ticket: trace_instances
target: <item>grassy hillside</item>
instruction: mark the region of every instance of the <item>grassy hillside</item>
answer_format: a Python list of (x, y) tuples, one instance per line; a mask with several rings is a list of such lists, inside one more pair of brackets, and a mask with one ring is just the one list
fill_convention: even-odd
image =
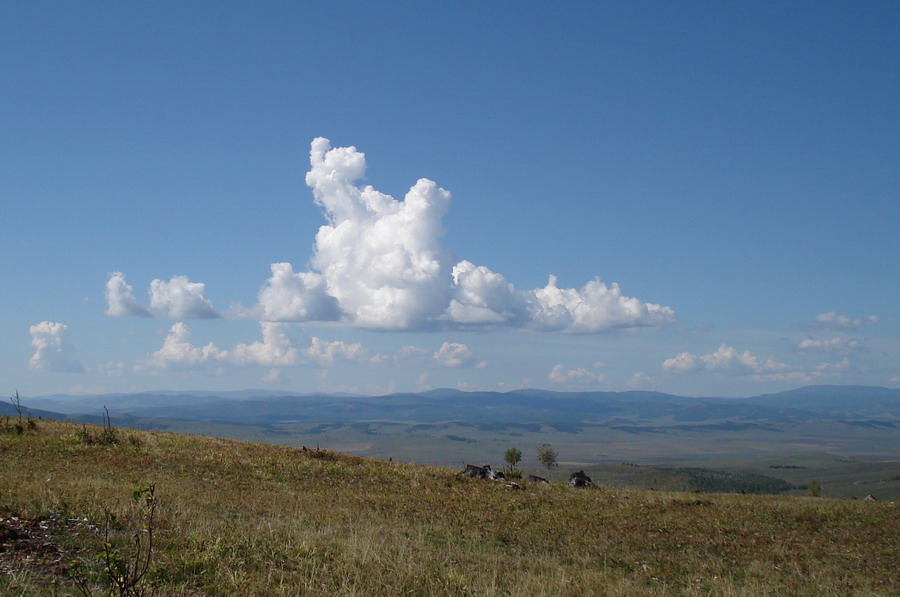
[[(461, 466), (461, 462), (502, 463), (504, 451), (513, 446), (523, 451), (522, 469), (539, 473), (541, 466), (536, 459), (536, 447), (549, 442), (559, 451), (560, 466), (571, 471), (583, 469), (610, 485), (640, 489), (687, 491), (696, 489), (779, 493), (785, 490), (771, 481), (804, 488), (793, 492), (804, 493), (807, 482), (815, 478), (822, 485), (822, 496), (848, 498), (873, 494), (881, 500), (900, 500), (900, 434), (897, 429), (862, 430), (857, 426), (834, 422), (802, 424), (771, 431), (756, 429), (718, 429), (688, 430), (672, 428), (643, 433), (583, 424), (578, 430), (561, 431), (549, 425), (531, 424), (506, 425), (490, 424), (408, 424), (377, 422), (343, 423), (285, 423), (262, 426), (171, 420), (143, 421), (163, 430), (293, 446), (312, 445), (364, 457), (450, 467)], [(730, 478), (711, 486), (686, 468), (712, 469), (731, 473)], [(771, 478), (766, 484), (738, 477), (756, 474)]]
[[(157, 595), (586, 595), (891, 595), (900, 593), (900, 512), (894, 503), (815, 498), (647, 492), (604, 487), (576, 491), (561, 484), (524, 484), (521, 490), (508, 490), (502, 483), (459, 479), (452, 470), (370, 460), (331, 452), (156, 432), (118, 430), (116, 443), (89, 442), (81, 426), (41, 420), (38, 430), (18, 434), (11, 426), (0, 427), (0, 593), (7, 595), (80, 595), (71, 577), (79, 578), (99, 596), (104, 585), (102, 554), (107, 516), (111, 551), (128, 558), (134, 535), (147, 540), (147, 522), (155, 533), (147, 585), (158, 584)], [(152, 521), (140, 518), (147, 493), (132, 501), (133, 488), (155, 483), (156, 512)], [(93, 439), (100, 439), (100, 430), (86, 428)]]

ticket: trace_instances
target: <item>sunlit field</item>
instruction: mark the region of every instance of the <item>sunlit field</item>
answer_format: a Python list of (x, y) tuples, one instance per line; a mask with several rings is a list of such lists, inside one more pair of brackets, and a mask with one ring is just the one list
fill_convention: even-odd
[[(110, 576), (110, 553), (126, 563), (147, 553), (147, 571), (126, 594), (155, 595), (767, 595), (894, 595), (900, 591), (900, 512), (894, 502), (786, 496), (652, 492), (604, 486), (576, 490), (563, 483), (533, 484), (521, 479), (515, 489), (503, 482), (458, 478), (455, 470), (364, 459), (331, 451), (259, 444), (169, 433), (114, 429), (104, 437), (102, 429), (40, 420), (36, 428), (17, 430), (8, 419), (0, 435), (0, 591), (5, 595), (104, 595), (117, 590)], [(147, 519), (147, 494), (133, 491), (154, 486), (153, 519)], [(152, 530), (153, 542), (148, 554), (144, 549)], [(104, 536), (110, 543), (104, 557)]]

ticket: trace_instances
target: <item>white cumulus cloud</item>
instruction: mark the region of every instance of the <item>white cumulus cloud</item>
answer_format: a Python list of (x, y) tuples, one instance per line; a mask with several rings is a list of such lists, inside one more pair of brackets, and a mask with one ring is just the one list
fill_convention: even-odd
[(328, 139), (316, 138), (311, 145), (311, 168), (306, 177), (316, 202), (325, 209), (327, 221), (317, 232), (312, 266), (324, 277), (328, 293), (335, 298), (344, 314), (359, 327), (383, 329), (405, 329), (422, 327), (439, 315), (449, 300), (449, 256), (439, 240), (442, 234), (441, 220), (450, 203), (450, 193), (438, 187), (432, 180), (420, 179), (409, 191), (401, 202), (368, 186), (360, 188), (354, 183), (365, 174), (365, 155), (352, 147), (331, 149)]
[(158, 279), (151, 280), (150, 289), (150, 308), (162, 311), (168, 318), (179, 319), (218, 318), (219, 314), (212, 306), (211, 302), (205, 298), (205, 284), (192, 282), (185, 276), (174, 276), (168, 282)]
[(206, 345), (202, 347), (192, 345), (188, 340), (190, 333), (189, 328), (182, 322), (176, 322), (171, 327), (160, 349), (152, 354), (143, 364), (136, 367), (137, 372), (146, 369), (153, 371), (184, 370), (202, 369), (209, 363), (221, 359), (223, 352), (212, 343)]
[(297, 363), (299, 352), (285, 332), (283, 324), (268, 322), (260, 322), (262, 340), (249, 344), (238, 344), (229, 352), (221, 354), (219, 358), (237, 364), (249, 364), (267, 367), (277, 367), (290, 366)]
[(692, 371), (699, 368), (699, 358), (694, 354), (687, 352), (682, 352), (673, 357), (665, 360), (662, 365), (664, 370), (676, 373)]
[(124, 273), (117, 271), (109, 274), (109, 278), (106, 287), (105, 296), (107, 303), (106, 315), (113, 317), (138, 316), (141, 317), (152, 317), (151, 312), (145, 307), (137, 303), (133, 293), (133, 288), (126, 283)]
[(327, 294), (324, 278), (319, 274), (311, 272), (294, 273), (291, 263), (273, 263), (271, 267), (272, 276), (259, 292), (260, 319), (267, 321), (329, 321), (339, 319), (340, 314), (336, 299)]
[(705, 355), (697, 355), (687, 352), (680, 353), (674, 357), (665, 360), (662, 366), (665, 371), (673, 373), (680, 373), (699, 370), (763, 374), (785, 373), (792, 369), (789, 365), (778, 362), (771, 358), (764, 360), (754, 355), (749, 351), (739, 352), (734, 348), (723, 343), (716, 351)]
[[(753, 382), (772, 382), (809, 384), (825, 378), (835, 378), (840, 377), (852, 369), (850, 361), (846, 356), (836, 363), (822, 362), (808, 369), (789, 365), (770, 358), (760, 358), (749, 351), (739, 352), (729, 345), (723, 344), (715, 351), (705, 355), (700, 355), (684, 352), (664, 361), (662, 367), (667, 373), (683, 373), (693, 371), (704, 371), (745, 376)], [(816, 341), (809, 339), (809, 343), (800, 343), (803, 350), (847, 353), (858, 348), (848, 348), (855, 345), (831, 341)]]
[(526, 298), (500, 275), (483, 266), (476, 266), (468, 261), (461, 261), (453, 267), (451, 274), (453, 283), (453, 297), (443, 316), (450, 321), (462, 324), (495, 324), (519, 322), (527, 309)]
[(52, 372), (79, 373), (84, 371), (83, 365), (73, 357), (74, 347), (63, 341), (63, 336), (68, 332), (68, 326), (58, 322), (43, 321), (35, 325), (30, 326), (29, 330), (32, 338), (31, 343), (35, 351), (29, 361), (29, 368), (33, 370), (44, 370)]
[[(138, 371), (147, 370), (153, 372), (172, 370), (178, 371), (217, 368), (224, 366), (252, 366), (274, 368), (309, 365), (327, 368), (339, 361), (377, 363), (381, 356), (371, 357), (360, 343), (330, 342), (313, 336), (308, 347), (298, 347), (288, 333), (287, 324), (272, 322), (260, 322), (262, 340), (247, 344), (239, 343), (227, 351), (211, 343), (201, 346), (192, 344), (189, 340), (190, 332), (186, 324), (177, 321), (170, 329), (161, 348), (134, 369)], [(267, 379), (276, 379), (277, 375), (270, 370)]]
[(550, 276), (547, 286), (528, 292), (530, 317), (535, 327), (543, 330), (588, 333), (620, 328), (661, 325), (675, 321), (675, 313), (671, 308), (651, 303), (643, 303), (635, 298), (623, 296), (617, 283), (609, 286), (596, 279), (585, 284), (581, 290), (558, 288), (556, 276)]

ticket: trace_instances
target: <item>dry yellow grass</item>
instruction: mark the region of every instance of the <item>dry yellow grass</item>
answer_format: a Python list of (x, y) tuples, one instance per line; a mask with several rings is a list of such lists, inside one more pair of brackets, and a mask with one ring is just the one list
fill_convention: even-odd
[[(900, 593), (900, 512), (893, 503), (787, 497), (664, 493), (602, 488), (574, 490), (562, 485), (528, 485), (516, 492), (499, 483), (458, 479), (455, 471), (362, 459), (333, 453), (155, 432), (120, 431), (117, 445), (86, 445), (76, 434), (82, 427), (42, 421), (37, 433), (0, 433), (0, 518), (31, 521), (83, 519), (101, 526), (108, 509), (125, 530), (135, 517), (129, 497), (133, 487), (155, 482), (159, 502), (152, 576), (159, 595), (565, 595), (894, 595)], [(101, 533), (73, 523), (49, 525), (55, 552), (26, 554), (10, 538), (0, 556), (0, 594), (18, 595), (79, 595), (65, 575), (70, 559), (85, 561), (98, 588), (102, 582), (95, 556), (102, 547)]]

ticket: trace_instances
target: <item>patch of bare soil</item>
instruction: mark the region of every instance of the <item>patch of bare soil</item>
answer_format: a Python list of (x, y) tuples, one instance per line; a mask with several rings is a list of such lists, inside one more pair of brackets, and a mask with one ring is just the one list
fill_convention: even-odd
[(54, 577), (64, 576), (67, 572), (69, 563), (77, 554), (77, 550), (67, 548), (59, 545), (59, 539), (96, 531), (96, 527), (86, 521), (77, 519), (61, 519), (54, 517), (42, 520), (31, 520), (9, 517), (0, 519), (0, 574), (28, 570), (41, 576)]

